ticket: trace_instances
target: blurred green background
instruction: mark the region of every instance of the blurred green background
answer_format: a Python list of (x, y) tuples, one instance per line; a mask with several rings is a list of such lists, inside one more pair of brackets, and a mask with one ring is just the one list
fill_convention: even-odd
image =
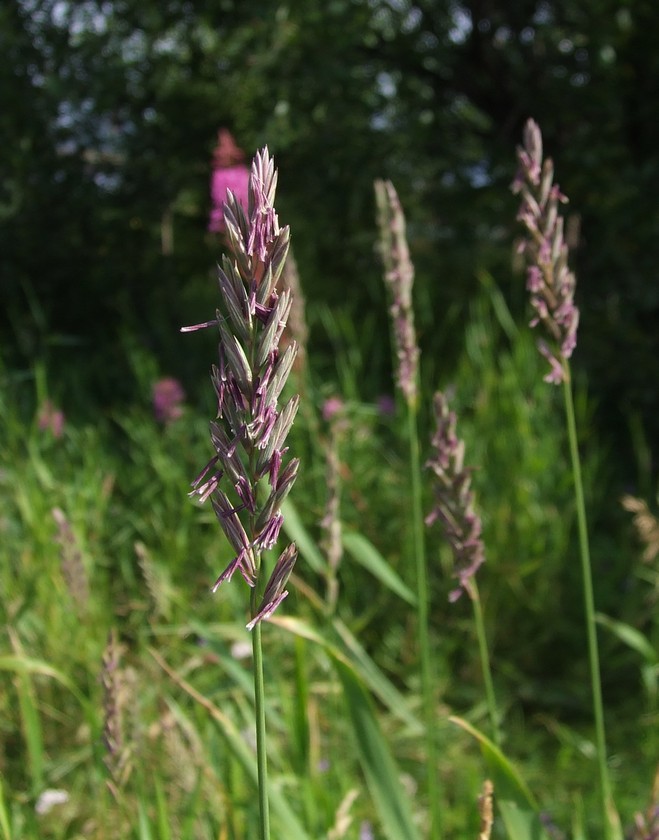
[[(267, 142), (281, 171), (280, 218), (291, 226), (312, 328), (311, 350), (323, 375), (333, 368), (332, 345), (318, 313), (324, 306), (370, 328), (355, 335), (372, 360), (368, 397), (389, 388), (386, 316), (374, 246), (373, 178), (391, 177), (406, 209), (415, 268), (420, 339), (432, 381), (450, 376), (464, 339), (463, 321), (482, 269), (493, 273), (516, 317), (526, 312), (523, 277), (512, 270), (515, 201), (508, 192), (522, 125), (530, 115), (539, 123), (566, 195), (582, 319), (575, 366), (587, 376), (599, 426), (616, 437), (616, 454), (629, 457), (630, 427), (654, 441), (659, 430), (658, 372), (659, 254), (659, 106), (655, 93), (659, 70), (655, 41), (659, 16), (654, 2), (427, 2), (347, 0), (275, 2), (41, 2), (5, 3), (0, 11), (0, 279), (3, 301), (0, 332), (10, 368), (28, 371), (35, 358), (47, 360), (68, 405), (131, 399), (125, 347), (127, 336), (155, 354), (164, 370), (196, 383), (202, 354), (177, 332), (180, 324), (200, 320), (213, 308), (212, 268), (219, 242), (206, 234), (210, 159), (218, 127), (228, 127), (248, 154)], [(64, 372), (75, 364), (78, 391), (72, 394)]]
[[(215, 409), (207, 372), (217, 355), (212, 335), (180, 335), (179, 328), (214, 316), (221, 238), (208, 233), (210, 164), (219, 127), (227, 127), (248, 156), (267, 142), (279, 168), (278, 219), (291, 227), (310, 331), (303, 405), (290, 445), (304, 466), (292, 498), (312, 547), (322, 540), (328, 431), (319, 411), (327, 396), (342, 396), (348, 430), (340, 444), (343, 527), (371, 539), (394, 571), (408, 584), (405, 458), (399, 419), (377, 411), (377, 399), (393, 394), (388, 315), (377, 248), (373, 179), (392, 178), (405, 210), (416, 277), (414, 293), (422, 366), (421, 440), (427, 440), (431, 390), (447, 387), (455, 401), (483, 517), (488, 561), (479, 576), (498, 692), (506, 720), (507, 749), (519, 759), (542, 804), (564, 827), (594, 799), (587, 663), (567, 451), (559, 391), (547, 385), (530, 330), (524, 275), (515, 250), (517, 199), (509, 193), (524, 121), (537, 120), (564, 193), (581, 320), (573, 366), (599, 610), (631, 630), (601, 631), (613, 782), (626, 823), (645, 802), (657, 756), (657, 569), (646, 561), (619, 498), (626, 491), (655, 503), (659, 422), (659, 52), (659, 8), (652, 0), (537, 2), (407, 0), (82, 2), (21, 0), (0, 5), (0, 500), (0, 622), (2, 626), (0, 764), (12, 837), (107, 837), (108, 813), (132, 837), (249, 837), (255, 822), (252, 782), (223, 731), (154, 662), (151, 646), (243, 729), (253, 724), (247, 666), (233, 655), (233, 643), (244, 639), (244, 591), (238, 583), (209, 598), (208, 589), (229, 553), (211, 513), (185, 500), (189, 481), (208, 459), (207, 421)], [(313, 837), (324, 835), (359, 776), (340, 696), (325, 650), (269, 628), (278, 656), (266, 655), (272, 707), (275, 776)], [(409, 605), (347, 554), (341, 569), (337, 628), (318, 605), (327, 580), (304, 555), (296, 588), (282, 608), (341, 645), (353, 634), (389, 688), (377, 697), (382, 727), (409, 778), (422, 774), (419, 744), (396, 709), (396, 690), (417, 710), (416, 646)], [(450, 559), (437, 534), (432, 536), (433, 640), (439, 664), (438, 697), (448, 710), (483, 720), (482, 690), (468, 604), (448, 605)], [(99, 817), (106, 772), (102, 740), (105, 710), (99, 674), (110, 627), (119, 630), (125, 676), (139, 700), (131, 725), (134, 769), (122, 798)], [(475, 800), (483, 777), (476, 751), (448, 734), (441, 769), (451, 802), (447, 824), (457, 837), (476, 834)], [(163, 427), (152, 416), (152, 384), (161, 376), (176, 376), (188, 394), (182, 419)], [(74, 793), (67, 810), (46, 826), (32, 806), (45, 787), (60, 784)], [(63, 436), (39, 427), (37, 414), (47, 398), (66, 415)], [(364, 796), (355, 808), (365, 822), (376, 819)], [(73, 587), (67, 565), (76, 567), (85, 593)], [(141, 831), (171, 819), (172, 833)], [(52, 516), (54, 506), (62, 510), (72, 536)], [(159, 802), (150, 795), (157, 767)]]

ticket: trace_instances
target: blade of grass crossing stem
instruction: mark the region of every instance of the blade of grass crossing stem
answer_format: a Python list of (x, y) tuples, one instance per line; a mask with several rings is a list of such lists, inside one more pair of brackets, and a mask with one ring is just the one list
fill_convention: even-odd
[[(169, 666), (156, 650), (150, 648), (149, 652), (158, 663), (181, 688), (204, 707), (219, 726), (222, 734), (233, 755), (256, 787), (258, 781), (256, 764), (254, 755), (236, 726), (227, 715), (199, 692)], [(272, 811), (276, 816), (281, 826), (285, 826), (287, 840), (310, 840), (308, 835), (287, 803), (284, 797), (280, 794), (275, 785), (270, 785), (269, 790), (269, 798)]]
[(413, 822), (410, 802), (400, 782), (398, 769), (379, 726), (370, 698), (352, 670), (336, 659), (335, 666), (341, 681), (360, 761), (369, 790), (379, 816), (382, 829), (390, 840), (419, 840), (419, 835)]
[(355, 561), (368, 571), (378, 580), (391, 591), (412, 606), (416, 605), (417, 600), (414, 594), (394, 571), (386, 560), (366, 538), (360, 534), (354, 533), (343, 533), (343, 546), (351, 555)]
[(528, 787), (516, 768), (490, 739), (462, 718), (453, 716), (449, 719), (478, 741), (494, 787), (495, 800), (505, 826), (508, 840), (550, 840), (540, 821), (537, 805)]

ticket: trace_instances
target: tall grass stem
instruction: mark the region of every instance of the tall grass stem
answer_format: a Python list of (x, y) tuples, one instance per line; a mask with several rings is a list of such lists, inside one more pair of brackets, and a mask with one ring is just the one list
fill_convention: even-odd
[(574, 483), (583, 586), (593, 708), (604, 833), (605, 840), (617, 840), (618, 834), (614, 829), (612, 818), (613, 803), (607, 765), (605, 731), (598, 644), (597, 637), (593, 586), (585, 504), (578, 446), (576, 424), (571, 379), (568, 362), (564, 360), (564, 395), (571, 461)]
[[(260, 840), (270, 840), (270, 823), (268, 793), (265, 700), (261, 622), (254, 626), (252, 633), (253, 667), (255, 710), (255, 726), (257, 757), (257, 767), (258, 783)], [(251, 598), (251, 614), (255, 615), (258, 607), (257, 587), (253, 588)]]
[(437, 725), (437, 718), (433, 694), (433, 678), (432, 659), (429, 634), (429, 594), (427, 564), (425, 548), (425, 531), (421, 485), (421, 468), (416, 407), (410, 401), (406, 401), (410, 458), (410, 485), (412, 500), (413, 544), (415, 559), (417, 591), (418, 636), (420, 657), (420, 671), (424, 721), (426, 733), (426, 750), (427, 790), (430, 814), (430, 830), (428, 836), (430, 840), (439, 840), (441, 833), (441, 821), (440, 790), (437, 765), (437, 741), (435, 736)]

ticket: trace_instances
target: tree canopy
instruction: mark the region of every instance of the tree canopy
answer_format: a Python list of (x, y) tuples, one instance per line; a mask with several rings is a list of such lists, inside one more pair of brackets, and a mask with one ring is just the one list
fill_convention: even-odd
[[(0, 130), (4, 141), (0, 170), (0, 276), (4, 300), (0, 328), (9, 366), (21, 368), (44, 356), (56, 365), (76, 365), (84, 350), (85, 383), (104, 401), (121, 393), (120, 345), (128, 333), (155, 351), (171, 372), (183, 373), (188, 360), (175, 340), (179, 324), (198, 320), (213, 304), (211, 276), (219, 242), (207, 232), (209, 162), (218, 127), (227, 126), (249, 154), (265, 142), (276, 155), (282, 178), (282, 214), (293, 229), (293, 241), (309, 306), (328, 305), (387, 330), (375, 249), (373, 179), (391, 177), (406, 209), (417, 281), (422, 349), (449, 365), (461, 340), (459, 315), (476, 292), (478, 271), (491, 271), (518, 316), (526, 309), (523, 275), (513, 272), (516, 202), (508, 191), (523, 123), (531, 115), (540, 125), (563, 191), (570, 197), (575, 246), (573, 256), (582, 319), (575, 365), (585, 372), (610, 427), (626, 427), (631, 414), (642, 418), (648, 436), (658, 433), (659, 346), (655, 325), (659, 307), (658, 255), (659, 117), (655, 92), (659, 63), (655, 43), (659, 12), (652, 0), (525, 1), (513, 4), (499, 0), (329, 0), (325, 3), (233, 0), (145, 2), (134, 0), (20, 0), (0, 8)], [(312, 339), (322, 351), (324, 339), (319, 330)]]

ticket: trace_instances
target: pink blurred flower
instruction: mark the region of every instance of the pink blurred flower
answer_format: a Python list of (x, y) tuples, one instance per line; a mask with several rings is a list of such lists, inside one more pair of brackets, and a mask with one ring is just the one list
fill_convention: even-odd
[(57, 440), (62, 437), (64, 427), (65, 419), (64, 413), (53, 404), (51, 400), (47, 399), (42, 403), (38, 416), (38, 427), (40, 431), (50, 431)]
[(152, 401), (154, 414), (157, 421), (166, 425), (179, 418), (183, 414), (183, 409), (181, 404), (185, 399), (185, 393), (180, 383), (174, 377), (164, 377), (155, 382), (152, 389)]
[(329, 421), (330, 420), (344, 409), (344, 404), (340, 397), (333, 396), (324, 401), (322, 408), (322, 416), (325, 421)]
[(213, 171), (211, 177), (211, 195), (212, 205), (208, 228), (209, 231), (222, 233), (225, 229), (224, 214), (224, 206), (227, 196), (227, 190), (231, 190), (236, 196), (240, 204), (247, 213), (249, 190), (249, 170), (244, 161), (245, 156), (243, 152), (236, 144), (230, 132), (222, 128), (218, 133), (218, 142), (214, 151), (213, 164)]

